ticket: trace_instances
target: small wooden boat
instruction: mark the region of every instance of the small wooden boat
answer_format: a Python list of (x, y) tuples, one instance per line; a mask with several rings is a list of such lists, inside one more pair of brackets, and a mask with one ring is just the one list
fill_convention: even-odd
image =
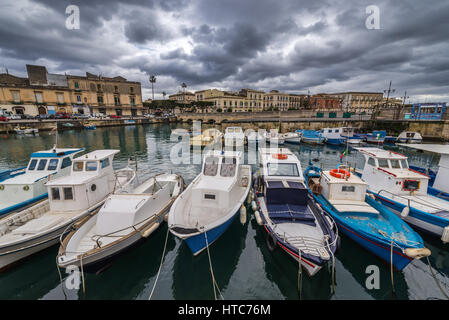
[(174, 203), (170, 210), (168, 222), (171, 233), (185, 241), (194, 255), (197, 255), (209, 246), (221, 236), (229, 226), (236, 216), (242, 209), (251, 187), (251, 166), (243, 164), (243, 151), (212, 151), (205, 154), (202, 171)]
[(96, 128), (96, 127), (93, 123), (89, 122), (85, 122), (83, 125), (83, 127), (87, 130), (95, 130)]
[(82, 266), (87, 270), (98, 266), (127, 249), (141, 240), (146, 238), (158, 228), (164, 221), (172, 203), (183, 190), (184, 182), (181, 176), (175, 174), (163, 173), (150, 178), (136, 187), (116, 192), (109, 196), (99, 211), (88, 216), (74, 225), (74, 229), (64, 239), (60, 247), (57, 260), (60, 267), (66, 267), (70, 265)]
[(16, 126), (14, 129), (15, 133), (18, 134), (29, 134), (27, 135), (34, 134), (32, 135), (39, 133), (39, 130), (35, 128), (28, 127), (24, 127)]
[(386, 207), (378, 203), (367, 194), (367, 184), (360, 178), (341, 166), (336, 169), (322, 171), (319, 167), (310, 166), (303, 172), (309, 188), (315, 199), (327, 213), (331, 215), (342, 232), (375, 255), (392, 264), (400, 271), (414, 259), (418, 259), (430, 255), (430, 250), (424, 247), (422, 238), (401, 219)]
[(0, 270), (10, 266), (14, 263), (57, 243), (61, 235), (68, 232), (68, 227), (75, 222), (98, 210), (112, 192), (127, 188), (135, 177), (135, 171), (129, 168), (122, 169), (115, 172), (112, 167), (112, 158), (119, 150), (96, 150), (73, 160), (71, 175), (49, 181), (46, 185), (49, 195), (49, 199), (40, 202), (26, 209), (0, 219)]
[(204, 130), (202, 134), (194, 136), (190, 139), (190, 143), (191, 147), (196, 148), (200, 147), (201, 148), (208, 146), (209, 147), (218, 146), (222, 147), (221, 146), (223, 135), (219, 130), (214, 128), (212, 128)]
[(284, 134), (282, 134), (282, 136), (284, 139), (285, 143), (296, 144), (300, 144), (301, 140), (301, 134), (297, 132), (288, 132)]
[(301, 141), (308, 144), (319, 145), (324, 143), (325, 141), (325, 139), (321, 133), (317, 131), (313, 130), (299, 130), (295, 131), (301, 133)]
[(255, 178), (254, 191), (257, 203), (254, 205), (256, 222), (263, 227), (267, 233), (267, 246), (272, 251), (278, 246), (298, 262), (300, 262), (310, 276), (315, 275), (333, 256), (337, 247), (338, 233), (336, 225), (329, 216), (325, 214), (308, 192), (303, 176), (299, 159), (288, 148), (259, 148), (259, 153), (260, 174)]

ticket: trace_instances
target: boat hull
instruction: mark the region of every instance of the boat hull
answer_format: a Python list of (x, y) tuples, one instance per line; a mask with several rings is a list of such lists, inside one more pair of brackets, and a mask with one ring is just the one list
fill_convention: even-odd
[[(449, 225), (449, 220), (436, 216), (432, 214), (421, 211), (411, 207), (408, 216), (404, 219), (407, 223), (411, 225), (417, 229), (424, 231), (432, 235), (440, 237), (443, 235), (444, 229), (446, 227)], [(405, 205), (384, 197), (377, 194), (374, 194), (376, 198), (381, 201), (381, 203), (389, 208), (396, 214), (400, 216), (403, 209)]]
[(218, 226), (203, 233), (198, 234), (184, 239), (192, 252), (195, 256), (200, 253), (214, 242), (224, 233), (233, 221), (236, 216), (239, 212), (238, 210), (235, 214), (222, 224)]
[(322, 138), (314, 138), (302, 137), (302, 142), (309, 144), (319, 145), (324, 143), (324, 139)]

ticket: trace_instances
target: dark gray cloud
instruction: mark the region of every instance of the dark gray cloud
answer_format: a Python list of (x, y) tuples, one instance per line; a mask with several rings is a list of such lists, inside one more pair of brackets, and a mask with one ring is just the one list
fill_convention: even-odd
[[(169, 93), (177, 91), (181, 82), (186, 82), (191, 90), (209, 87), (219, 87), (232, 90), (247, 86), (267, 90), (274, 88), (294, 92), (305, 92), (309, 89), (313, 92), (353, 90), (383, 90), (391, 79), (398, 93), (407, 90), (409, 95), (421, 96), (430, 95), (449, 98), (449, 44), (446, 39), (449, 28), (449, 1), (437, 0), (431, 3), (403, 0), (392, 1), (380, 0), (374, 2), (366, 0), (283, 0), (217, 0), (97, 0), (93, 1), (67, 0), (6, 0), (0, 13), (0, 60), (12, 73), (23, 74), (26, 62), (47, 64), (51, 72), (67, 72), (81, 74), (86, 71), (113, 75), (120, 74), (130, 79), (143, 81), (143, 86), (148, 87), (147, 74), (158, 75), (157, 92), (165, 91)], [(65, 9), (70, 3), (80, 7), (81, 30), (68, 30), (64, 27), (66, 18)], [(368, 30), (365, 26), (367, 6), (374, 4), (380, 8), (380, 30)]]

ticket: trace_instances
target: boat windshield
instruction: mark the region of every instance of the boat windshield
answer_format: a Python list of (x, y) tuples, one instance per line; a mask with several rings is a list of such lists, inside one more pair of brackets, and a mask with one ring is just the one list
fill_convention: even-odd
[(58, 165), (59, 159), (50, 159), (49, 164), (47, 169), (50, 170), (56, 170)]
[(41, 161), (40, 159), (37, 170), (41, 171), (45, 170), (46, 165), (47, 163), (47, 159), (42, 159)]
[(389, 168), (388, 161), (387, 159), (378, 159), (378, 163), (379, 167), (384, 168)]
[(271, 176), (299, 176), (298, 166), (294, 163), (268, 163), (268, 175)]
[(390, 160), (391, 166), (391, 168), (401, 168), (400, 165), (400, 161), (398, 160)]
[(408, 169), (408, 165), (407, 160), (404, 159), (399, 161), (401, 161), (402, 168), (404, 169)]
[(236, 159), (234, 158), (224, 158), (222, 164), (221, 163), (220, 175), (223, 177), (232, 177), (235, 175), (236, 169)]
[(218, 168), (219, 158), (217, 157), (209, 157), (205, 159), (204, 171), (203, 174), (207, 176), (214, 176), (217, 174)]
[(34, 170), (37, 164), (37, 159), (32, 159), (30, 162), (28, 169), (29, 170)]
[(233, 128), (229, 128), (227, 129), (228, 133), (234, 133), (234, 129)]

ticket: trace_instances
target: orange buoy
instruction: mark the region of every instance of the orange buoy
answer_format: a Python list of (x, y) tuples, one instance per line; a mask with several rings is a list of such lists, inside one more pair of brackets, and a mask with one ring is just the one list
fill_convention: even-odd
[(279, 154), (273, 154), (272, 157), (276, 159), (283, 160), (287, 159), (289, 157), (285, 154), (277, 153)]
[(330, 170), (330, 175), (334, 176), (334, 177), (342, 179), (351, 177), (350, 176), (350, 172), (348, 170), (340, 169), (334, 169)]

